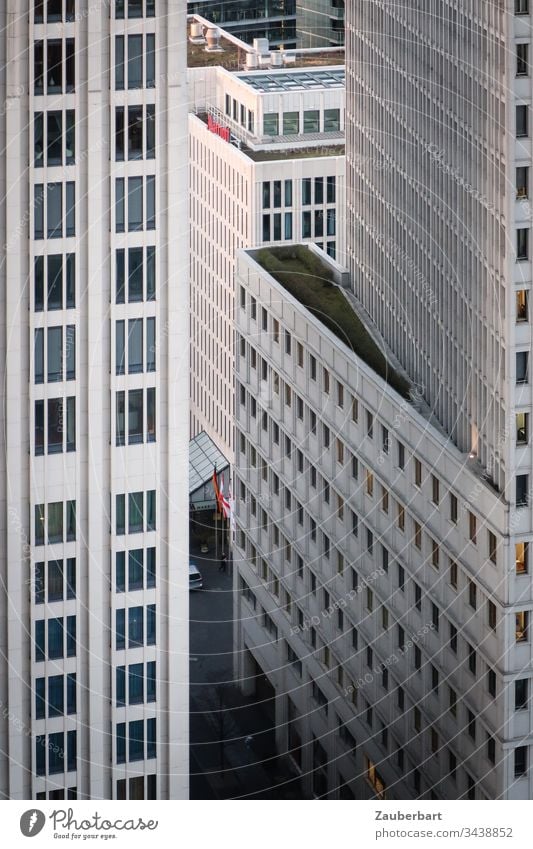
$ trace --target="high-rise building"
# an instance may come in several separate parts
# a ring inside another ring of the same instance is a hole
[[[187,451],[188,341],[185,9],[175,0],[99,0],[90,4],[76,0],[5,1],[0,9],[1,230],[5,253],[0,267],[3,317],[0,341],[6,425],[2,430],[2,634],[0,794],[15,799],[186,798],[188,779],[188,700]]]
[[[311,48],[335,46],[344,44],[344,32],[345,0],[296,0],[296,38],[298,47]]]
[[[329,255],[344,260],[344,81],[343,54],[333,52],[318,61],[313,54],[293,53],[291,67],[270,67],[271,55],[263,56],[230,34],[222,31],[218,53],[213,54],[195,39],[189,43],[189,76],[190,212],[191,236],[190,276],[191,286],[191,437],[205,430],[232,463],[233,457],[234,373],[233,328],[235,255],[238,248],[298,240],[311,241],[323,247]],[[211,61],[219,61],[219,66],[209,67]],[[269,64],[260,66],[263,57]]]
[[[247,42],[251,42],[256,38],[267,38],[272,46],[289,48],[296,46],[296,19],[295,0],[238,0],[188,0],[188,13],[200,15],[230,33]]]

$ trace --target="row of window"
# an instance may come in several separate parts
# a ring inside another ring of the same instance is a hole
[[[45,600],[49,603],[57,601],[65,601],[76,597],[76,558],[68,558],[64,560],[52,560],[47,562],[41,561],[34,563],[34,596],[35,604],[44,604]]]
[[[121,608],[116,610],[116,635],[115,646],[117,650],[155,645],[156,641],[156,604],[148,604],[146,609],[142,606],[131,607],[127,609]]]
[[[74,452],[76,448],[76,396],[64,397],[34,401],[34,437],[35,455],[54,454],[66,452]]]
[[[117,233],[130,232],[145,230],[154,230],[156,226],[155,185],[155,174],[144,177],[115,178],[115,228]]]
[[[48,660],[61,659],[76,656],[76,615],[66,617],[37,620],[35,622],[35,662],[41,662]]]
[[[39,240],[46,238],[54,239],[75,236],[76,223],[75,214],[75,182],[57,182],[45,184],[34,184],[34,239]]]
[[[54,326],[44,328],[37,328],[34,332],[34,379],[37,384],[75,380],[76,376],[75,360],[76,356],[76,329],[74,325]]]
[[[155,372],[156,366],[155,317],[144,318],[137,318],[117,321],[115,327],[115,370],[117,375],[141,373],[146,370],[148,372]]]
[[[65,502],[53,502],[46,504],[38,504],[34,506],[34,533],[35,545],[53,544],[67,542],[76,540],[76,500],[70,500]]]
[[[116,495],[115,510],[116,535],[123,535],[127,533],[141,533],[145,531],[152,531],[156,529],[156,490],[150,491]],[[126,498],[128,508],[126,529]]]
[[[141,549],[127,551],[117,551],[115,557],[115,589],[116,593],[129,592],[141,589],[150,589],[156,586],[156,547],[150,547],[145,550]]]
[[[146,720],[138,720],[127,723],[118,723],[116,727],[116,760],[118,764],[156,758],[156,718],[151,718]]]
[[[116,668],[116,707],[156,702],[156,661],[151,661],[146,663],[135,663],[127,666],[123,665]]]
[[[76,305],[75,290],[75,253],[63,255],[36,256],[34,260],[34,308],[36,312],[47,310],[73,309]]]
[[[267,136],[279,136],[281,127],[281,135],[292,135],[316,133],[339,132],[341,128],[340,108],[331,108],[322,110],[304,110],[302,115],[297,111],[291,111],[283,112],[281,116],[277,113],[265,113],[263,117],[263,134]]]
[[[61,732],[35,736],[35,767],[37,776],[53,775],[76,770],[77,746],[77,731]]]
[[[126,391],[122,390],[116,392],[116,427],[115,442],[117,446],[156,442],[156,388],[150,388],[146,389],[134,389]]]
[[[115,111],[115,157],[117,161],[147,159],[155,159],[155,105],[150,104],[143,106],[117,107]]]
[[[66,675],[57,675],[37,678],[35,684],[35,716],[36,720],[74,714],[77,709],[76,680],[76,673],[70,673]]]

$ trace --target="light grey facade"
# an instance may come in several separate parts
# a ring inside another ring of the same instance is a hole
[[[2,582],[1,631],[0,796],[13,799],[186,798],[188,783],[188,721],[187,448],[188,331],[186,169],[185,7],[176,0],[111,2],[6,0],[0,9],[1,115],[1,233],[5,251],[0,270],[3,303],[0,346],[4,391],[0,489],[3,534],[0,555]]]

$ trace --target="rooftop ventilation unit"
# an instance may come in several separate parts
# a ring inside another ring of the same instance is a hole
[[[278,51],[271,51],[270,56],[270,63],[271,67],[276,68],[282,66],[282,54]]]
[[[224,52],[223,48],[220,45],[220,38],[221,36],[220,29],[216,27],[208,27],[205,34],[206,42],[206,52]]]
[[[260,55],[268,54],[269,50],[269,42],[268,38],[253,38],[253,47],[256,52]]]
[[[192,22],[190,28],[189,41],[194,44],[204,44],[205,40],[203,32],[203,26],[198,22]]]
[[[257,69],[259,65],[259,60],[257,54],[258,53],[246,52],[245,67],[248,71],[249,70]]]

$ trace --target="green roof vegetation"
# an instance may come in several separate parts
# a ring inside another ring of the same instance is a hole
[[[331,331],[393,388],[404,397],[409,397],[409,382],[389,365],[387,359],[348,302],[339,286],[334,281],[332,271],[315,255],[303,245],[263,248],[254,252],[254,258],[267,271]]]

